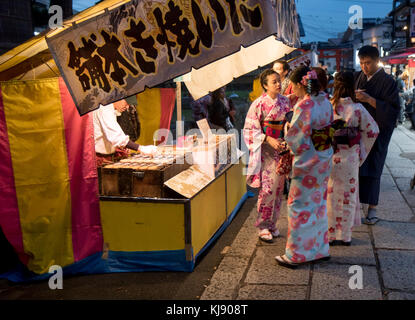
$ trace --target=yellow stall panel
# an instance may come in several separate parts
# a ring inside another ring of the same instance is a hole
[[[104,238],[104,242],[108,249],[112,251],[130,251],[128,252],[141,251],[174,250],[182,250],[185,248],[184,235],[184,204],[180,203],[152,202],[135,202],[113,201],[100,201],[101,217]]]
[[[226,172],[227,178],[227,212],[228,216],[230,215],[246,192],[247,191],[246,186],[246,176],[243,175],[244,164],[241,162],[234,165]]]
[[[191,200],[191,228],[193,251],[195,257],[197,254],[226,220],[226,207],[225,184],[225,174],[223,174]]]

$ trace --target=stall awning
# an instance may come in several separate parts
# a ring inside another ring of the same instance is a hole
[[[407,62],[408,56],[415,54],[415,48],[411,48],[403,52],[387,56],[382,58],[382,62],[383,61],[389,64],[406,64]]]

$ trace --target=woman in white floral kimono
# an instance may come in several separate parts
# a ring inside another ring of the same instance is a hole
[[[288,99],[279,94],[281,87],[279,74],[272,70],[265,70],[260,77],[260,82],[265,92],[252,103],[247,114],[243,132],[245,142],[250,152],[247,176],[247,184],[254,188],[260,188],[257,205],[258,217],[255,225],[259,230],[259,237],[262,241],[269,242],[273,242],[273,237],[277,237],[279,234],[276,224],[280,211],[283,190],[284,186],[285,176],[277,174],[278,165],[282,157],[280,154],[287,151],[286,144],[282,139],[285,116],[290,109],[289,103]]]
[[[275,258],[280,265],[287,267],[294,268],[303,263],[319,260],[329,260],[328,226],[326,205],[327,185],[331,169],[331,160],[333,153],[330,136],[331,132],[331,123],[333,119],[333,107],[324,94],[319,91],[320,86],[315,71],[311,71],[306,67],[300,67],[292,72],[290,77],[295,95],[300,98],[294,107],[293,114],[285,139],[294,156],[292,167],[291,184],[287,203],[288,207],[288,230],[285,254]]]
[[[347,245],[351,245],[352,228],[361,224],[361,220],[359,196],[359,168],[365,160],[377,138],[379,131],[378,125],[366,109],[359,103],[355,103],[354,80],[353,74],[349,72],[341,72],[336,75],[334,83],[334,93],[331,101],[334,108],[334,120],[340,119],[346,122],[343,128],[337,130],[334,135],[334,155],[332,161],[332,170],[328,184],[327,208],[328,212],[329,242],[333,245],[338,244]]]

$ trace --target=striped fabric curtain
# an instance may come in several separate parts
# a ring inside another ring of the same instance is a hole
[[[170,129],[170,124],[173,111],[175,104],[175,88],[153,88],[151,89],[146,89],[144,92],[137,94],[137,110],[141,128],[138,143],[144,145],[152,145],[154,142],[154,133],[159,129]],[[156,136],[157,140],[161,140],[161,136]]]
[[[99,210],[98,183],[95,159],[93,128],[91,113],[80,117],[62,77],[43,80],[2,82],[0,88],[0,225],[6,237],[17,253],[21,261],[31,271],[37,274],[47,273],[51,265],[67,266],[103,250],[103,241]]]

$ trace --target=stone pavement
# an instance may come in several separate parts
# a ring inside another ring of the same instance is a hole
[[[201,297],[201,300],[282,300],[286,299],[315,300],[337,299],[342,300],[387,300],[406,299],[415,300],[415,190],[410,190],[410,181],[415,173],[415,132],[409,130],[401,125],[394,131],[382,177],[378,216],[381,220],[374,226],[363,225],[354,229],[351,247],[338,246],[330,247],[331,260],[303,266],[293,270],[282,267],[277,264],[274,257],[284,253],[287,229],[286,208],[285,201],[278,225],[281,235],[270,244],[259,241],[255,226],[256,210],[253,209],[231,246],[223,251],[224,257]],[[352,265],[359,265],[363,271],[363,289],[349,289],[349,279],[354,275],[348,271]]]

